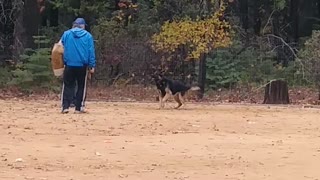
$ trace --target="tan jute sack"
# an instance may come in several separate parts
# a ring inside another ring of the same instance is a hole
[[[54,44],[51,54],[51,60],[53,71],[55,76],[59,77],[63,76],[64,68],[64,63],[63,58],[64,48],[62,43],[61,40],[59,42]]]

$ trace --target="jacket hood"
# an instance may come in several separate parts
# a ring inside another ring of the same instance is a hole
[[[74,37],[79,38],[86,35],[87,33],[87,31],[80,28],[74,28],[72,29],[71,30],[71,31]]]

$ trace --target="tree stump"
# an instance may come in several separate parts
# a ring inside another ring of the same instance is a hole
[[[288,86],[286,81],[280,80],[273,80],[266,85],[265,90],[265,94],[263,104],[289,104],[289,99]]]

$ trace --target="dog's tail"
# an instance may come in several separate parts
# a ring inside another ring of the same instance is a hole
[[[200,87],[196,86],[193,86],[189,89],[192,91],[196,91],[200,90]]]

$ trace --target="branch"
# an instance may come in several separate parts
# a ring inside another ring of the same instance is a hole
[[[274,47],[273,48],[270,52],[274,52],[277,48],[282,47],[283,47],[283,45],[279,45]]]
[[[297,60],[300,64],[302,68],[303,78],[305,78],[305,72],[304,72],[306,69],[302,61],[297,55],[294,48],[292,47],[282,38],[273,34],[267,34],[266,36],[275,38],[280,40],[283,44],[284,45],[289,48],[289,49],[292,53],[295,58],[295,60]]]
[[[7,19],[6,15],[5,11],[6,13],[6,9],[4,7],[4,2],[1,2],[0,7],[1,5],[1,9],[0,12],[3,12],[1,14],[0,21],[2,24],[6,24]],[[4,21],[1,20],[4,19]]]
[[[280,40],[283,44],[284,45],[288,47],[294,56],[297,60],[301,61],[301,60],[297,55],[292,47],[282,38],[273,34],[267,34],[266,36],[275,38]]]
[[[267,26],[270,22],[272,17],[276,10],[273,10],[270,15],[265,26],[264,27],[262,33],[263,35],[265,32],[265,28],[266,30]]]

